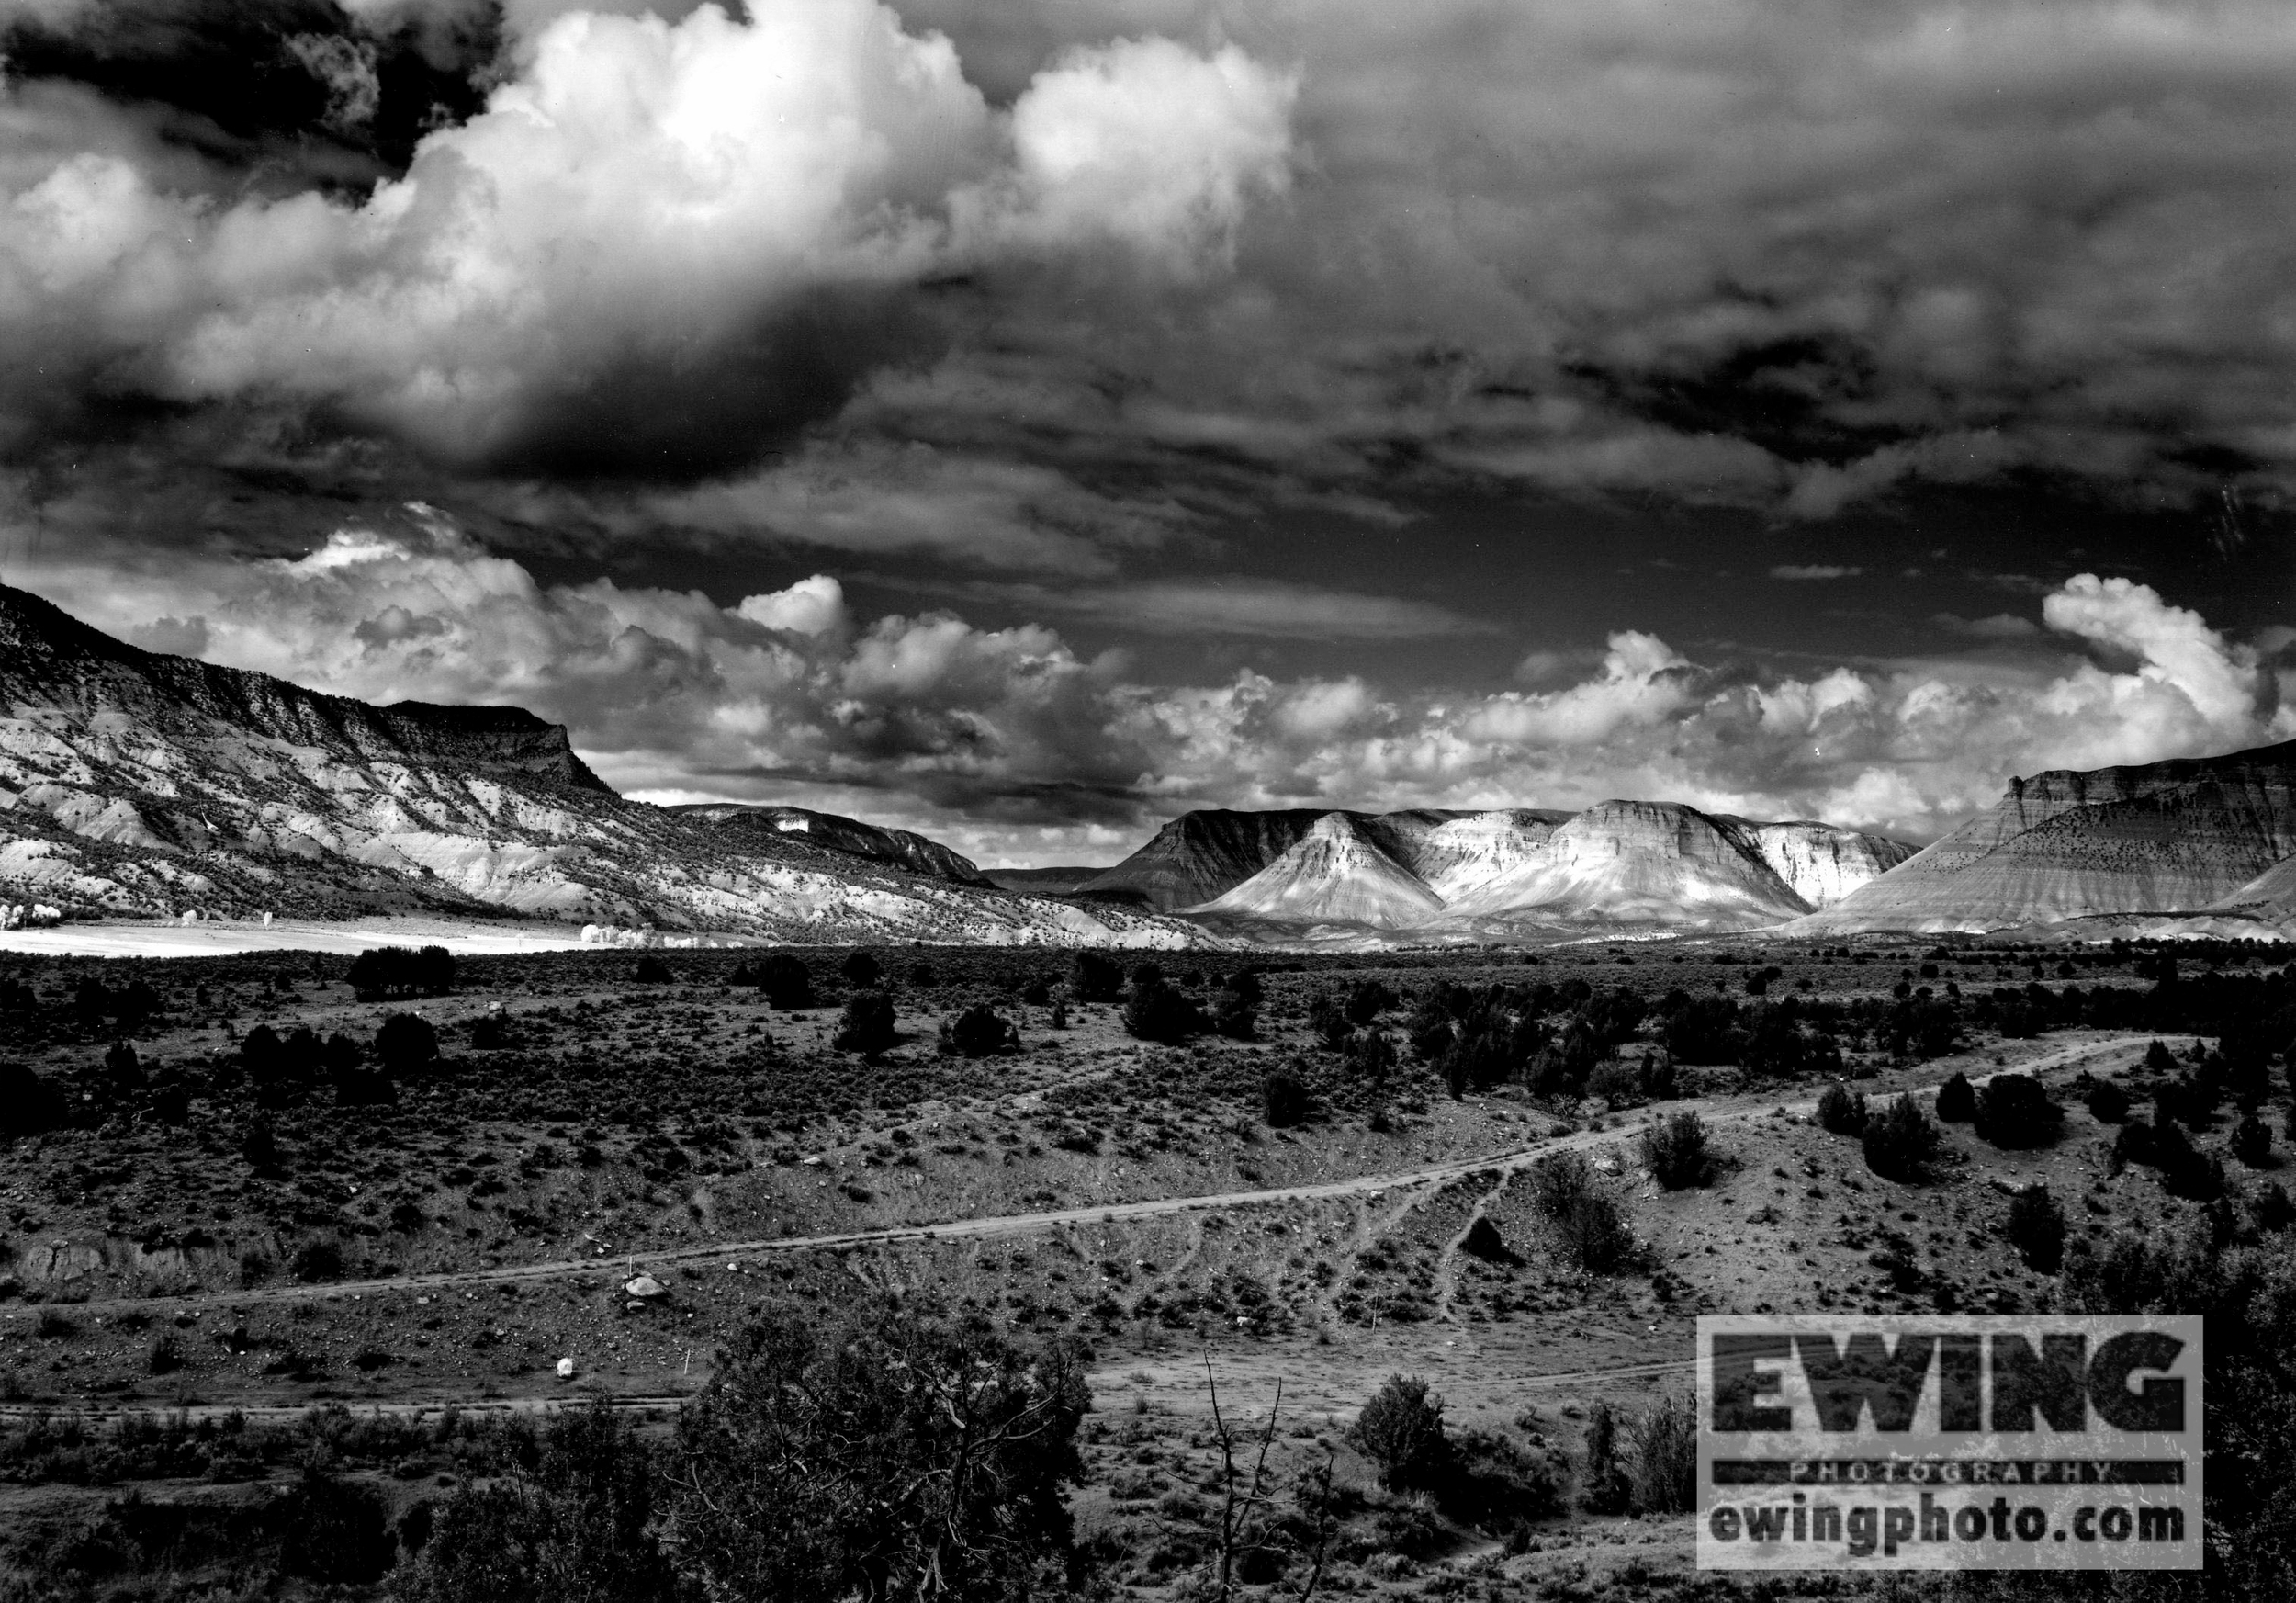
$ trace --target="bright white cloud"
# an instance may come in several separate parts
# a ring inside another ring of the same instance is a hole
[[[545,463],[579,456],[676,472],[750,457],[834,409],[872,366],[922,347],[906,297],[927,277],[1056,263],[1066,254],[1113,247],[1154,270],[1191,274],[1221,261],[1248,196],[1280,186],[1289,167],[1290,84],[1230,47],[1205,57],[1156,40],[1078,53],[1000,113],[967,80],[947,39],[909,33],[878,0],[782,0],[738,22],[709,5],[678,21],[573,12],[549,23],[479,117],[424,139],[408,173],[354,207],[314,193],[226,205],[166,188],[126,156],[84,152],[30,181],[0,209],[0,338],[71,357],[61,373],[12,363],[18,407],[90,363],[176,401],[276,398],[327,404],[450,461]],[[368,110],[358,45],[338,40],[305,51],[349,119]],[[1144,108],[1168,98],[1176,120],[1161,125]]]
[[[948,613],[855,618],[837,580],[821,574],[723,608],[700,593],[592,583],[543,585],[520,563],[488,554],[427,506],[386,525],[343,529],[296,560],[179,565],[164,572],[85,557],[43,559],[35,587],[112,632],[369,699],[521,704],[571,725],[579,747],[613,783],[647,796],[729,796],[831,807],[951,836],[991,858],[1106,854],[1112,837],[1185,806],[1581,806],[1612,795],[1671,799],[1754,816],[1818,818],[1923,838],[1994,801],[2009,775],[2224,751],[2296,736],[2296,713],[2241,648],[2140,584],[2081,575],[2043,600],[2048,623],[2067,640],[2124,655],[2126,666],[2033,655],[1976,666],[1838,667],[1806,676],[1721,674],[1641,631],[1615,633],[1597,669],[1555,690],[1460,696],[1396,695],[1363,675],[1282,680],[1246,671],[1223,684],[1152,686],[1128,681],[1118,660],[1086,660],[1042,624],[986,630]]]

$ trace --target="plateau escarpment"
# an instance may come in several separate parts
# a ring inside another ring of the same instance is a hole
[[[923,837],[795,808],[659,808],[619,797],[575,754],[566,729],[519,708],[365,705],[264,675],[142,650],[84,626],[39,598],[0,586],[0,901],[51,904],[75,915],[342,918],[380,912],[489,914],[819,940],[921,939],[1008,943],[1182,945],[1201,939],[1190,927],[1116,909],[1091,909],[998,891],[962,856]]]
[[[1811,931],[1985,930],[2119,915],[2203,914],[2228,910],[2281,920],[2296,913],[2296,741],[2213,758],[2179,760],[2086,772],[2054,771],[2012,781],[1997,805],[1806,923]]]
[[[1300,836],[1259,868],[1184,911],[1221,925],[1348,925],[1383,931],[1413,931],[1442,938],[1493,938],[1600,929],[1735,930],[1778,924],[1829,904],[1913,853],[1910,845],[1811,821],[1761,823],[1706,814],[1679,804],[1615,800],[1576,813],[1535,809],[1373,815],[1339,811],[1318,815]],[[1246,837],[1222,816],[1220,839],[1272,843],[1300,815],[1285,812],[1279,828]],[[1215,884],[1238,866],[1232,854],[1196,879]],[[1159,841],[1186,842],[1185,818],[1165,829]]]

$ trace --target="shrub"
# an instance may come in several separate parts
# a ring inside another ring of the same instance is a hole
[[[2116,1083],[2108,1079],[2098,1079],[2088,1089],[2085,1104],[2091,1116],[2101,1123],[2119,1124],[2129,1116],[2131,1102],[2127,1093]]]
[[[973,1058],[1019,1049],[1018,1027],[996,1012],[992,1006],[983,1003],[968,1007],[957,1019],[942,1025],[941,1038],[944,1049],[951,1053]]]
[[[1311,1101],[1308,1088],[1297,1073],[1288,1067],[1279,1067],[1266,1074],[1262,1086],[1262,1102],[1265,1122],[1271,1127],[1291,1127],[1306,1123]]]
[[[1426,1382],[1420,1378],[1391,1374],[1362,1410],[1351,1433],[1353,1444],[1378,1466],[1381,1483],[1391,1491],[1433,1490],[1446,1478],[1453,1464],[1452,1445],[1445,1430],[1442,1399],[1430,1394]]]
[[[1084,1479],[1075,1436],[1091,1400],[1075,1347],[1019,1343],[985,1320],[951,1319],[912,1296],[865,1302],[829,1320],[812,1307],[768,1307],[728,1343],[707,1389],[681,1409],[656,1516],[635,1529],[657,1532],[693,1597],[753,1598],[927,1597],[1007,1599],[1041,1596],[1036,1577],[1068,1559],[1071,1522],[1063,1488]]]
[[[1135,980],[1122,1012],[1126,1032],[1140,1039],[1165,1044],[1177,1044],[1203,1032],[1207,1024],[1198,1005],[1157,976]]]
[[[1224,1038],[1249,1041],[1256,1038],[1256,1014],[1253,1005],[1235,990],[1222,988],[1214,999],[1211,1024],[1214,1032]]]
[[[1618,1428],[1615,1417],[1607,1401],[1598,1400],[1590,1407],[1584,1440],[1584,1453],[1577,1500],[1581,1508],[1589,1514],[1604,1515],[1621,1512],[1627,1505],[1631,1493],[1626,1476],[1619,1463]]]
[[[129,1092],[142,1089],[146,1083],[146,1078],[134,1047],[125,1040],[117,1041],[107,1049],[103,1063],[105,1078],[116,1091]]]
[[[1452,1447],[1453,1468],[1436,1496],[1444,1510],[1456,1518],[1495,1531],[1549,1518],[1561,1509],[1562,1491],[1557,1466],[1551,1457],[1502,1435],[1469,1429],[1455,1440]]]
[[[2262,1187],[2253,1202],[2254,1217],[2259,1229],[2268,1233],[2277,1233],[2286,1230],[2296,1218],[2296,1204],[2292,1204],[2286,1189],[2276,1180]]]
[[[1539,1161],[1528,1169],[1529,1191],[1534,1206],[1551,1220],[1562,1217],[1579,1200],[1595,1191],[1594,1171],[1581,1154],[1568,1151]]]
[[[2230,1149],[2234,1157],[2249,1168],[2263,1168],[2271,1162],[2274,1137],[2266,1123],[2253,1112],[2245,1115],[2234,1128],[2230,1140]]]
[[[1630,1505],[1639,1513],[1677,1513],[1694,1510],[1696,1501],[1697,1442],[1695,1401],[1687,1394],[1661,1397],[1652,1402],[1626,1428],[1626,1476]]]
[[[2028,1265],[2040,1272],[2054,1274],[2061,1266],[2066,1228],[2064,1214],[2044,1185],[2032,1185],[2016,1193],[2005,1220],[2004,1235]]]
[[[834,1049],[872,1055],[897,1044],[895,1009],[890,997],[882,991],[865,990],[850,995],[843,1008],[838,1029],[832,1041]]]
[[[259,1115],[249,1123],[242,1138],[240,1151],[251,1166],[259,1170],[267,1170],[276,1168],[280,1160],[280,1153],[273,1128],[269,1121]]]
[[[374,1041],[374,1055],[383,1072],[395,1078],[411,1078],[427,1070],[438,1058],[438,1040],[434,1027],[419,1014],[395,1013],[385,1018]]]
[[[769,1006],[779,1010],[806,1010],[816,1006],[810,972],[803,961],[786,952],[776,952],[768,957],[759,970],[758,985]]]
[[[322,1583],[362,1586],[377,1582],[391,1566],[396,1546],[382,1497],[371,1486],[339,1479],[317,1468],[305,1467],[295,1488],[281,1499],[276,1513],[283,1518],[283,1565],[288,1572]]]
[[[289,1261],[289,1270],[298,1281],[313,1283],[339,1280],[343,1272],[343,1259],[340,1244],[330,1238],[316,1238],[304,1242]]]
[[[37,1135],[64,1126],[70,1120],[70,1106],[62,1091],[53,1082],[19,1065],[0,1063],[0,1140]]]
[[[362,1001],[418,995],[442,995],[452,989],[456,972],[455,959],[445,948],[433,945],[412,951],[398,946],[364,950],[352,964],[345,977]]]
[[[158,1083],[151,1092],[147,1105],[153,1117],[164,1125],[181,1125],[188,1119],[192,1096],[192,1086],[181,1078],[172,1078]]]
[[[1396,1004],[1397,997],[1383,984],[1375,980],[1364,980],[1352,985],[1341,1007],[1346,1022],[1352,1026],[1360,1027],[1371,1024],[1385,1011]]]
[[[1976,1095],[1974,1088],[1964,1073],[1957,1070],[1941,1086],[1936,1098],[1936,1118],[1941,1122],[1957,1123],[1969,1122],[1975,1117],[1976,1109]]]
[[[1255,1009],[1260,1006],[1265,998],[1259,971],[1255,968],[1248,966],[1229,974],[1221,988],[1238,997],[1246,1007]]]
[[[2122,1123],[2116,1135],[2111,1150],[2111,1157],[2116,1164],[2135,1164],[2150,1166],[2157,1161],[2155,1128],[2141,1117],[2131,1117]]]
[[[1048,1006],[1052,1001],[1052,988],[1046,980],[1040,978],[1030,982],[1021,991],[1021,999],[1024,1004],[1031,1006]]]
[[[1870,1113],[1862,1137],[1863,1155],[1870,1170],[1889,1179],[1909,1182],[1920,1179],[1936,1150],[1939,1137],[1935,1127],[1908,1094],[1893,1099],[1879,1113]]]
[[[1367,1088],[1376,1099],[1384,1093],[1396,1066],[1397,1056],[1393,1044],[1384,1033],[1374,1030],[1355,1033],[1342,1049],[1341,1066],[1343,1073],[1350,1082]]]
[[[839,974],[848,986],[859,989],[872,989],[878,988],[884,974],[884,968],[878,959],[866,950],[856,949],[846,956],[839,967]]]
[[[1072,969],[1071,988],[1077,999],[1093,1002],[1111,1002],[1120,999],[1123,983],[1121,968],[1114,960],[1098,952],[1078,952]]]
[[[1608,1196],[1596,1191],[1580,1198],[1556,1223],[1556,1238],[1559,1254],[1565,1262],[1591,1274],[1604,1274],[1631,1266],[1638,1256],[1637,1244],[1616,1204]]]
[[[1622,1059],[1614,1058],[1599,1063],[1588,1078],[1585,1089],[1588,1095],[1603,1098],[1606,1107],[1615,1110],[1639,1101],[1643,1094],[1643,1077],[1638,1066]]]
[[[1643,1157],[1653,1177],[1664,1190],[1674,1191],[1705,1185],[1714,1174],[1715,1162],[1701,1119],[1694,1111],[1686,1111],[1660,1119],[1645,1127],[1640,1138]]]
[[[1677,1073],[1671,1055],[1662,1049],[1646,1054],[1640,1061],[1638,1075],[1641,1093],[1648,1101],[1666,1101],[1673,1099],[1677,1092]]]
[[[2174,1055],[2162,1040],[2155,1039],[2149,1043],[2144,1061],[2144,1067],[2148,1071],[2155,1073],[2172,1073],[2176,1071],[2177,1064]]]
[[[658,957],[649,954],[641,957],[636,966],[633,976],[636,983],[650,985],[673,983],[674,976],[669,966]]]
[[[2063,1115],[2038,1080],[2021,1073],[1996,1073],[1978,1092],[1973,1130],[1979,1138],[2005,1150],[2029,1148],[2043,1145],[2055,1138]]]
[[[1868,1121],[1868,1112],[1865,1099],[1862,1094],[1851,1091],[1840,1080],[1828,1087],[1818,1099],[1817,1109],[1819,1123],[1824,1129],[1834,1134],[1855,1136],[1863,1134]]]

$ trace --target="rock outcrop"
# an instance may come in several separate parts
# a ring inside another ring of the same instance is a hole
[[[2296,741],[2214,758],[2180,760],[2087,772],[2054,771],[2013,781],[1998,804],[1800,926],[1815,933],[1831,931],[1980,931],[2089,918],[2285,908],[2296,876],[2286,865],[2296,853]]]
[[[1372,827],[1354,815],[1334,811],[1317,818],[1305,836],[1261,871],[1198,909],[1209,915],[1305,923],[1345,922],[1385,930],[1424,924],[1442,913],[1443,899],[1372,838]]]
[[[816,845],[961,884],[985,886],[995,884],[971,861],[946,845],[910,830],[884,828],[837,815],[784,806],[718,803],[683,804],[668,810],[716,823],[730,831],[759,830],[783,837],[798,836]]]
[[[1514,922],[1641,925],[1683,929],[1745,928],[1777,923],[1806,912],[1810,907],[1769,864],[1744,826],[1677,804],[1612,800],[1587,809],[1559,827],[1545,847],[1511,872],[1451,900],[1446,910],[1449,917]]]
[[[1551,810],[1419,811],[1374,816],[1339,810],[1315,817],[1300,839],[1250,875],[1182,911],[1220,927],[1346,925],[1384,931],[1422,931],[1431,938],[1503,938],[1543,931],[1619,930],[1737,930],[1775,925],[1828,904],[1913,853],[1909,845],[1810,821],[1764,823],[1709,815],[1679,804],[1617,800],[1574,814]],[[1218,841],[1257,843],[1293,828],[1299,813],[1281,813],[1275,828],[1254,834],[1232,821],[1254,815],[1219,814]],[[1187,842],[1184,818],[1166,828],[1158,841]]]
[[[577,923],[834,941],[913,940],[1179,946],[1202,939],[1192,927],[1118,908],[1086,908],[998,891],[962,856],[922,837],[797,809],[651,807],[618,796],[575,754],[566,730],[515,707],[369,706],[271,677],[141,650],[86,627],[40,599],[0,586],[0,902],[59,909],[65,916],[342,918],[391,912],[535,916]]]
[[[1302,839],[1324,813],[1312,808],[1266,812],[1204,809],[1185,813],[1162,828],[1147,843],[1122,861],[1076,887],[1075,895],[1088,898],[1133,903],[1161,911],[1197,905],[1214,899],[1262,870]]]

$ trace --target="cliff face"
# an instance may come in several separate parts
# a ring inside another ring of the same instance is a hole
[[[1830,908],[1853,891],[1910,858],[1917,849],[1905,842],[1808,820],[1761,823],[1731,819],[1718,820],[1736,827],[1744,841],[1800,899],[1815,909]]]
[[[1223,928],[1237,924],[1346,924],[1454,938],[1604,928],[1708,930],[1758,928],[1791,920],[1833,899],[1912,853],[1905,844],[1812,822],[1758,823],[1708,815],[1678,804],[1618,800],[1572,814],[1555,810],[1417,811],[1374,816],[1354,813],[1187,814],[1102,882],[1145,860],[1194,873],[1167,872],[1165,886],[1218,882],[1271,843],[1307,825],[1290,844],[1213,897],[1178,906]]]
[[[1408,927],[1427,921],[1441,912],[1442,899],[1378,843],[1369,826],[1353,815],[1334,812],[1318,818],[1305,836],[1256,875],[1199,909],[1205,914],[1303,922],[1347,922],[1377,928]]]
[[[2084,772],[2054,771],[2011,782],[2000,803],[1811,921],[1812,929],[1982,930],[2095,916],[2199,912],[2233,900],[2296,853],[2296,741],[2223,756]],[[2258,897],[2272,899],[2269,881]]]
[[[271,676],[140,649],[96,631],[37,596],[0,586],[0,698],[24,711],[56,713],[68,722],[103,716],[131,718],[154,736],[181,739],[250,737],[355,754],[366,761],[452,765],[471,773],[613,794],[575,754],[566,729],[517,707],[449,706],[407,701],[382,707],[309,690]]]
[[[1263,812],[1204,809],[1184,814],[1165,826],[1141,850],[1077,887],[1078,897],[1134,900],[1160,911],[1192,906],[1214,899],[1262,870],[1303,838],[1324,813],[1310,808]]]
[[[518,913],[562,920],[832,941],[929,939],[1007,943],[1181,945],[1200,938],[1187,927],[1112,909],[1086,909],[996,891],[960,855],[922,837],[796,809],[718,808],[683,814],[623,800],[574,754],[565,730],[518,708],[369,705],[310,691],[271,677],[140,650],[86,627],[39,599],[0,587],[0,902],[38,901],[83,914],[341,917],[377,912]]]
[[[1585,810],[1557,829],[1548,844],[1515,871],[1453,901],[1448,909],[1453,916],[1581,923],[1598,921],[1701,929],[1747,927],[1781,921],[1809,910],[1806,902],[1773,870],[1740,830],[1683,805],[1612,800]]]

